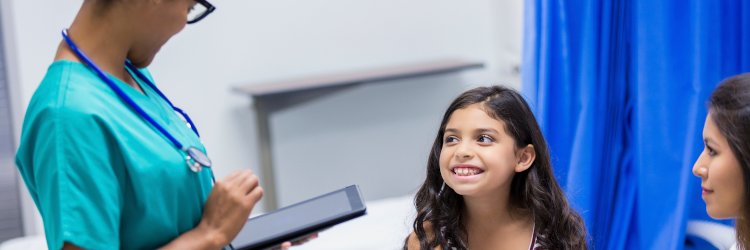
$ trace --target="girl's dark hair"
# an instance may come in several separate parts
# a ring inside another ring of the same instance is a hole
[[[750,200],[750,73],[745,73],[740,75],[734,76],[721,82],[719,86],[715,89],[710,98],[708,104],[711,116],[721,133],[725,136],[732,151],[741,165],[742,175],[744,181],[743,204],[741,211],[736,220],[737,240],[739,249],[748,249],[750,246],[750,209],[747,205]]]
[[[514,210],[530,214],[534,219],[537,241],[543,249],[587,249],[586,231],[582,219],[569,205],[553,174],[547,145],[536,120],[526,101],[514,90],[500,86],[476,88],[465,92],[452,102],[444,115],[428,159],[426,179],[416,195],[415,200],[417,215],[413,225],[413,229],[420,243],[420,249],[433,249],[439,245],[444,249],[466,249],[468,236],[465,226],[463,198],[448,186],[440,193],[443,182],[440,172],[439,162],[446,124],[454,111],[478,103],[483,104],[488,115],[505,123],[507,133],[515,139],[517,148],[525,147],[530,144],[534,146],[536,157],[531,167],[521,173],[516,173],[511,182],[510,203]]]

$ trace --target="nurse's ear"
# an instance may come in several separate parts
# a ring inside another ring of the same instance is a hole
[[[515,169],[514,169],[516,173],[522,172],[528,169],[534,163],[536,156],[536,152],[534,146],[531,144],[529,144],[521,148],[516,151],[516,160],[517,158]]]

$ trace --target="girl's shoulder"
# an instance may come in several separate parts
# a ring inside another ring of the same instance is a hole
[[[416,233],[417,232],[412,231],[409,235],[406,240],[404,249],[407,250],[418,250],[421,248],[420,244],[420,240]],[[426,234],[428,242],[434,239],[434,231],[432,225],[429,221],[427,221],[422,224]],[[441,246],[437,246],[434,250],[442,250]]]
[[[419,249],[420,247],[419,239],[418,238],[415,232],[412,231],[407,237],[404,248],[404,250],[412,250]]]

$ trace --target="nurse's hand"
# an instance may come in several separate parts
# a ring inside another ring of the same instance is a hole
[[[235,173],[215,183],[213,188],[206,202],[201,220],[197,227],[181,235],[159,249],[220,249],[229,244],[237,235],[247,220],[252,209],[263,195],[263,190],[259,185],[258,179],[252,171],[248,170]]]
[[[284,242],[278,249],[284,250],[288,250],[293,246],[301,245],[305,243],[318,237],[318,233],[313,233],[311,234],[306,236],[301,239],[290,242]]]
[[[263,190],[259,185],[258,177],[251,170],[245,170],[233,174],[215,183],[205,205],[203,215],[201,221],[196,229],[203,231],[206,235],[208,239],[219,246],[224,246],[229,244],[237,235],[245,223],[255,204],[259,201],[263,194]]]

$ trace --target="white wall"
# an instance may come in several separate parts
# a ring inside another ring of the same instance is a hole
[[[388,130],[409,131],[424,130],[426,134],[432,134],[444,106],[470,82],[480,84],[505,82],[518,87],[517,66],[520,62],[521,41],[522,1],[480,0],[310,0],[236,1],[212,0],[218,11],[196,25],[190,25],[167,44],[151,66],[151,70],[159,85],[175,104],[184,108],[197,123],[219,176],[244,168],[258,169],[255,121],[249,98],[231,92],[230,87],[254,82],[449,57],[461,57],[487,62],[488,69],[473,74],[353,88],[295,109],[283,112],[271,117],[277,166],[288,169],[315,155],[304,155],[305,144],[298,144],[300,138],[312,139],[327,135],[307,133],[295,137],[293,124],[309,115],[367,97],[385,101],[391,94],[398,100],[414,100],[404,109],[390,118],[386,109],[398,109],[398,106],[387,106],[382,117],[372,118],[372,125],[357,127],[372,136]],[[60,38],[60,31],[69,25],[81,1],[39,0],[1,0],[8,63],[15,65],[9,72],[14,93],[16,138],[25,107],[51,60]],[[372,146],[371,150],[383,150],[400,153],[397,159],[423,167],[430,141],[424,142],[422,137],[415,138],[415,143]],[[371,188],[365,192],[369,199],[412,192],[422,177],[412,179],[396,178],[401,188],[397,190]],[[301,190],[317,183],[294,179],[281,184],[280,189]],[[364,154],[358,153],[340,156],[342,162],[360,160]],[[348,173],[337,173],[336,179],[358,178],[356,170]],[[281,200],[286,203],[308,196],[291,194]],[[27,226],[27,233],[41,232],[29,222]],[[411,140],[408,133],[399,135],[397,140]],[[357,138],[345,133],[334,135],[338,138]],[[25,210],[30,213],[36,209],[28,201]],[[425,114],[408,115],[425,108]],[[375,99],[363,101],[376,105]],[[422,96],[419,91],[430,91]],[[434,86],[430,81],[440,82]]]

